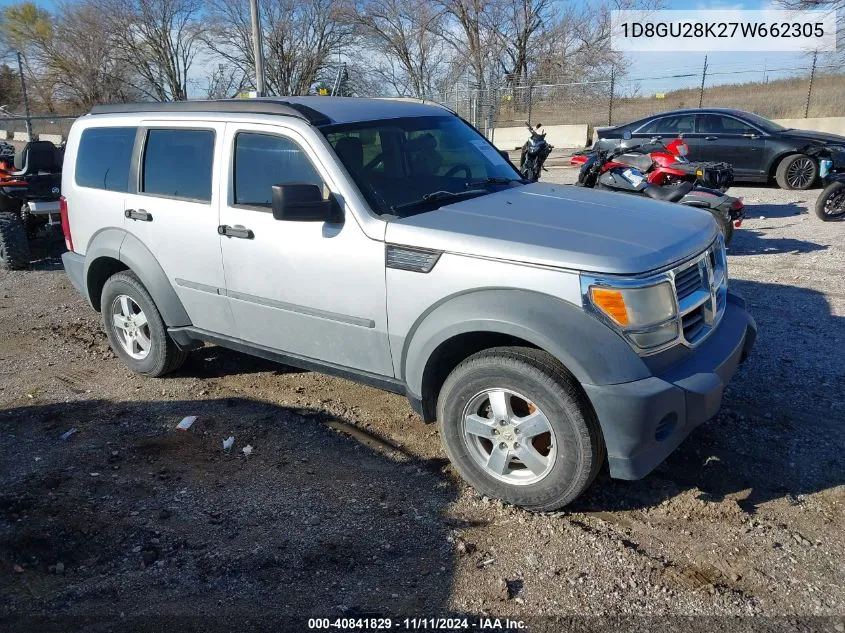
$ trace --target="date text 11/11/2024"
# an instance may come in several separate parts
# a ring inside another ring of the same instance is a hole
[[[336,630],[365,631],[388,630],[411,631],[421,630],[442,631],[481,630],[488,631],[514,631],[523,630],[527,627],[524,621],[505,618],[482,617],[478,618],[453,618],[415,617],[401,618],[379,617],[364,617],[360,618],[312,618],[308,620],[308,630]]]

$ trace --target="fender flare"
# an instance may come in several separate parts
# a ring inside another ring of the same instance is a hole
[[[138,238],[119,228],[107,228],[99,231],[91,238],[85,257],[86,261],[84,275],[89,302],[94,308],[99,310],[99,301],[91,297],[91,285],[92,281],[91,270],[100,258],[109,258],[121,262],[138,277],[152,297],[167,327],[182,327],[192,325],[191,320],[168,278],[153,254]]]
[[[581,308],[561,299],[538,292],[511,288],[498,288],[471,291],[450,296],[433,306],[417,320],[404,342],[401,363],[402,375],[411,394],[421,397],[426,366],[434,353],[442,344],[459,335],[478,332],[498,333],[520,338],[552,354],[582,383],[597,384],[612,384],[637,380],[651,375],[647,366],[620,335]]]

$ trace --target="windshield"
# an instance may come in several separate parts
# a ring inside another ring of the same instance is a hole
[[[771,132],[779,132],[788,129],[774,122],[756,114],[747,112],[740,112],[741,117],[754,124],[766,131]]]
[[[456,116],[442,116],[402,118],[326,126],[322,131],[376,213],[395,215],[431,209],[458,201],[520,184],[518,171],[489,142],[474,129]]]

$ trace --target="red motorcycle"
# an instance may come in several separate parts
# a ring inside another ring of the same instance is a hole
[[[691,162],[686,158],[689,152],[689,145],[679,136],[667,145],[663,143],[661,137],[655,137],[645,144],[638,147],[638,151],[620,154],[615,158],[616,162],[631,165],[646,174],[648,183],[659,186],[672,185],[688,182],[724,192],[731,186],[734,177],[732,165],[722,162]],[[594,150],[575,153],[571,158],[570,164],[579,166],[585,163]]]

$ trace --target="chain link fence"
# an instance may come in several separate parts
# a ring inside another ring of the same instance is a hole
[[[0,118],[0,130],[6,133],[5,140],[10,141],[16,140],[24,141],[28,133],[32,140],[36,140],[42,135],[49,135],[54,142],[57,138],[66,139],[69,131],[74,121],[80,115],[33,115],[28,118],[23,116],[8,116]]]
[[[480,88],[464,84],[430,99],[447,105],[482,131],[489,132],[490,128],[522,126],[526,123],[550,125],[561,124],[587,124],[593,127],[624,124],[659,112],[692,107],[729,107],[754,112],[771,119],[845,116],[845,77],[839,64],[818,64],[815,58],[807,66],[787,67],[708,67],[705,61],[700,70],[670,73],[649,77],[610,76],[594,81],[571,83],[535,82],[528,85],[503,85]]]

